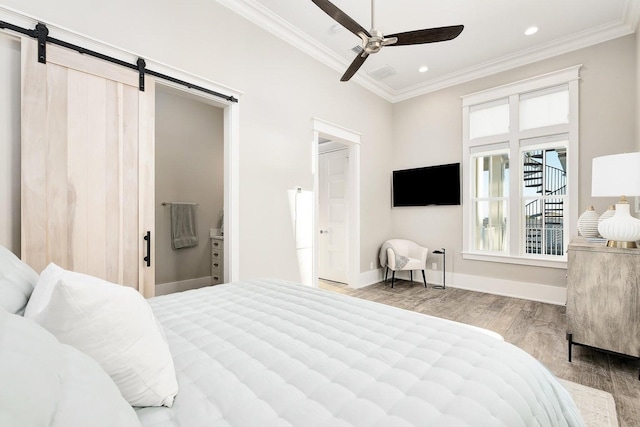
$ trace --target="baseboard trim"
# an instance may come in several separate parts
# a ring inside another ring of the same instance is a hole
[[[454,273],[451,285],[446,285],[456,288],[482,292],[499,295],[558,305],[566,305],[567,287],[553,286],[527,282],[522,282],[495,278]]]
[[[173,282],[169,282],[156,285],[155,290],[155,295],[157,296],[194,289],[200,288],[206,286],[210,286],[212,283],[212,275],[203,277]]]
[[[449,287],[499,295],[558,305],[566,305],[566,287],[552,286],[528,282],[524,282],[488,277],[447,272],[446,278],[447,282],[445,286]],[[361,273],[359,286],[351,288],[358,289],[383,281],[383,269],[378,269]],[[442,271],[425,270],[428,287],[442,284]],[[396,272],[396,278],[405,280],[409,280],[410,276],[409,271]],[[414,271],[413,278],[415,282],[422,283],[422,275],[420,271]]]
[[[371,270],[364,272],[360,272],[359,280],[358,284],[349,286],[354,289],[358,289],[378,283],[383,280],[383,269],[379,268],[377,269]]]

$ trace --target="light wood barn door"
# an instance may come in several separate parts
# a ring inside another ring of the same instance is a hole
[[[138,90],[138,72],[53,45],[47,45],[47,64],[37,62],[37,41],[24,38],[22,46],[22,258],[39,273],[51,261],[65,268],[136,288],[146,297],[154,296],[155,285],[153,244],[149,245],[151,253],[147,255],[147,244],[143,238],[149,230],[154,238],[154,119],[155,85],[153,79],[146,78],[144,92]],[[151,255],[150,268],[142,258]]]

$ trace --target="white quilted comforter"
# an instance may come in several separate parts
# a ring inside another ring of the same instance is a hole
[[[583,426],[580,416],[568,393],[542,365],[520,349],[489,335],[453,322],[353,298],[274,280],[250,280],[154,298],[150,302],[157,317],[163,326],[173,355],[180,390],[172,408],[138,408],[137,415],[145,427],[166,426],[196,427],[201,426],[447,426]]]

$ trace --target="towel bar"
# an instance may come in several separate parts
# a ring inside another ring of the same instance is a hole
[[[193,202],[162,202],[161,205],[163,206],[172,205],[174,203],[191,203]],[[198,206],[199,206],[199,203],[193,203],[194,204]]]

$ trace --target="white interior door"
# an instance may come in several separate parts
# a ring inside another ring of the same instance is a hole
[[[347,268],[348,264],[348,204],[347,187],[348,173],[348,149],[319,154],[319,195],[319,210],[318,273],[318,278],[345,283],[349,280]]]
[[[22,192],[22,258],[38,272],[51,261],[63,267],[136,288],[145,296],[153,296],[155,287],[154,265],[148,266],[143,258],[148,255],[154,263],[154,244],[147,245],[143,238],[149,231],[154,239],[154,110],[155,84],[153,78],[145,78],[145,92],[138,90],[138,75],[135,71],[52,45],[47,45],[47,64],[37,62],[37,41],[23,37],[21,46],[22,56]]]

